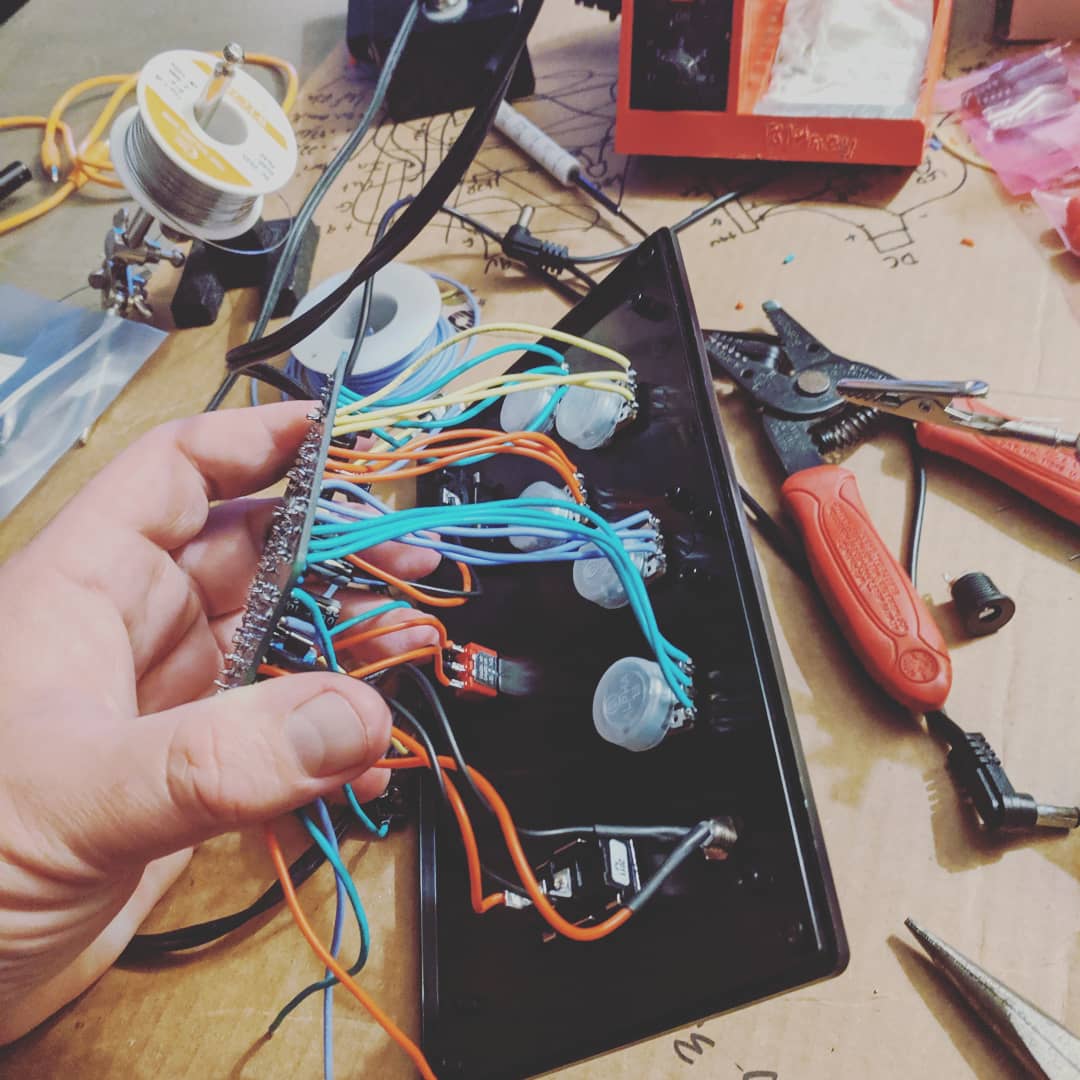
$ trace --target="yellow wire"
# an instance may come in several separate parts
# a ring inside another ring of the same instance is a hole
[[[950,136],[946,136],[946,132],[950,130],[950,126],[941,126],[934,133],[942,147],[947,153],[968,164],[986,171],[993,172],[993,168],[982,156],[977,154],[974,150],[965,148],[960,141]]]
[[[68,159],[68,172],[54,192],[33,206],[0,220],[0,236],[43,216],[91,181],[113,189],[123,190],[124,186],[119,180],[105,174],[113,171],[107,144],[101,137],[123,100],[136,87],[138,75],[115,74],[97,76],[83,80],[67,90],[57,100],[46,117],[32,116],[0,117],[0,130],[41,126],[44,130],[40,156],[45,172],[55,180],[60,180],[63,161],[58,145],[58,138]],[[63,119],[63,113],[84,93],[110,84],[117,87],[85,137],[77,147],[70,127]],[[295,103],[299,87],[295,66],[285,60],[265,54],[253,53],[246,56],[246,62],[276,70],[286,80],[281,109],[288,113]]]
[[[378,427],[392,426],[402,420],[416,418],[439,408],[458,404],[469,405],[489,397],[500,398],[508,394],[552,387],[581,385],[588,388],[617,394],[626,400],[633,401],[634,395],[628,384],[631,377],[625,372],[592,371],[561,375],[536,375],[526,372],[508,374],[473,384],[455,393],[437,396],[423,401],[388,407],[359,415],[343,415],[346,408],[338,409],[332,433],[337,436]]]
[[[622,354],[617,351],[565,332],[524,323],[501,322],[475,326],[462,331],[446,339],[423,354],[411,363],[391,381],[378,390],[359,401],[342,407],[337,411],[337,419],[363,409],[367,413],[371,404],[387,396],[413,373],[440,352],[478,334],[499,333],[541,337],[567,344],[609,360],[625,370],[630,370],[630,361]]]
[[[71,87],[61,95],[54,104],[48,115],[41,151],[41,162],[46,171],[54,180],[58,177],[61,161],[56,145],[57,128],[65,111],[82,94],[106,85],[124,84],[130,76],[121,75],[101,75],[83,80]],[[78,155],[69,155],[77,160]]]

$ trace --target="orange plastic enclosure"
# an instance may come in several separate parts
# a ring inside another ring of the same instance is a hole
[[[635,7],[648,5],[649,16],[655,20],[658,3],[669,5],[674,19],[693,6],[721,5],[732,0],[622,0],[615,145],[617,152],[652,155],[856,163],[915,166],[921,162],[935,87],[944,66],[953,0],[935,0],[933,24],[922,88],[914,116],[902,119],[857,117],[756,115],[753,107],[766,90],[781,33],[786,0],[733,0],[726,101],[724,109],[652,109],[632,106],[633,60],[640,64],[647,58],[648,48],[634,48]]]

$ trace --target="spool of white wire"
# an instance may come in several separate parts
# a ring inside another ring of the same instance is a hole
[[[195,116],[196,105],[219,60],[212,55],[191,50],[173,50],[154,57],[143,66],[137,85],[137,105],[121,114],[113,124],[110,143],[111,155],[120,180],[143,209],[176,231],[208,241],[236,237],[251,228],[261,215],[264,196],[280,189],[293,176],[298,158],[295,140],[288,118],[269,92],[242,70],[236,70],[221,101],[204,129]]]

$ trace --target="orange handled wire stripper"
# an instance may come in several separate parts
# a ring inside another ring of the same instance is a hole
[[[855,444],[882,411],[915,422],[919,444],[967,463],[1011,486],[1068,520],[1080,525],[1080,464],[1075,437],[1026,420],[1013,420],[985,408],[976,399],[987,392],[986,383],[915,383],[896,380],[882,370],[835,355],[777,304],[769,300],[763,307],[777,337],[705,332],[706,349],[713,366],[749,393],[762,410],[763,426],[788,476],[782,487],[783,503],[798,527],[813,576],[831,612],[869,673],[896,701],[920,713],[940,710],[951,687],[951,665],[944,639],[908,575],[878,535],[860,499],[854,473],[826,460],[827,455]]]

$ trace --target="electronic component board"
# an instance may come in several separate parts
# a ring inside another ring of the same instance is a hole
[[[848,955],[832,881],[695,315],[674,237],[666,229],[649,238],[557,327],[627,354],[637,374],[638,414],[594,451],[562,444],[582,474],[590,506],[610,521],[646,509],[660,525],[665,565],[646,585],[661,629],[693,658],[695,716],[652,749],[635,753],[601,739],[593,722],[593,692],[610,665],[623,658],[650,655],[631,611],[591,602],[576,589],[571,563],[483,568],[481,597],[442,616],[454,641],[481,643],[508,663],[528,665],[528,694],[444,694],[465,757],[500,789],[519,824],[542,829],[584,822],[685,826],[707,818],[731,818],[739,838],[725,859],[691,858],[641,913],[599,943],[552,940],[535,912],[509,905],[477,918],[471,910],[460,837],[430,788],[423,788],[420,843],[423,1025],[424,1047],[439,1077],[478,1080],[531,1075],[841,971]],[[527,837],[525,849],[547,892],[574,919],[601,915],[650,875],[666,852],[642,840],[631,846]],[[420,481],[419,502],[471,502],[516,496],[531,483],[552,479],[543,464],[499,454],[468,468],[447,470]],[[477,806],[472,819],[491,874],[515,879],[489,815]],[[499,430],[497,404],[473,423]],[[587,363],[572,347],[564,353],[572,369]]]

